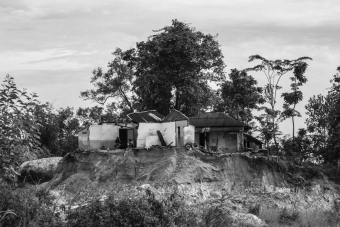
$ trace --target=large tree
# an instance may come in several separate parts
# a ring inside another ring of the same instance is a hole
[[[0,155],[10,154],[11,149],[19,145],[23,145],[32,148],[39,146],[39,120],[35,114],[36,107],[38,104],[38,100],[36,100],[37,95],[34,93],[30,94],[25,90],[19,90],[14,82],[14,78],[7,75],[0,88]]]
[[[327,150],[328,133],[330,129],[330,123],[328,120],[328,115],[331,111],[332,106],[331,105],[329,98],[319,94],[319,95],[311,97],[308,101],[307,105],[305,106],[306,110],[307,117],[305,122],[307,126],[307,130],[312,138],[314,151],[318,154],[325,153],[323,152]]]
[[[329,105],[327,118],[329,130],[328,131],[328,144],[327,151],[324,156],[326,162],[335,162],[335,160],[340,159],[340,153],[339,155],[340,145],[340,140],[339,142],[340,134],[340,66],[337,69],[338,72],[334,75],[332,81],[331,79],[332,86],[329,91],[327,95],[327,107]]]
[[[39,104],[38,100],[36,100],[37,95],[34,93],[29,93],[25,90],[18,89],[13,77],[7,75],[0,87],[0,182],[2,177],[3,178],[12,183],[14,182],[18,173],[14,170],[17,169],[23,161],[27,161],[28,158],[40,152],[39,148],[40,144],[39,135],[40,120],[35,113],[36,109]]]
[[[266,102],[270,105],[271,109],[272,116],[272,124],[275,125],[277,114],[274,114],[277,112],[275,108],[278,90],[282,88],[279,84],[281,77],[291,71],[305,63],[306,60],[313,60],[308,57],[303,57],[293,60],[268,60],[263,57],[259,55],[253,55],[249,57],[249,62],[257,60],[261,61],[261,63],[251,68],[246,69],[246,71],[259,71],[264,73],[266,77],[267,81],[265,88],[265,92]],[[276,133],[275,131],[276,127],[272,127],[272,133],[276,148],[277,149]]]
[[[224,78],[224,74],[223,70],[225,66],[221,50],[215,36],[208,34],[204,34],[185,23],[173,19],[171,26],[167,26],[154,32],[158,33],[147,38],[147,41],[138,42],[135,47],[125,52],[124,60],[128,61],[130,66],[133,70],[136,77],[134,84],[134,90],[137,96],[136,103],[141,110],[151,109],[155,109],[163,114],[167,114],[170,108],[175,108],[190,116],[195,114],[199,111],[204,109],[211,104],[209,97],[213,94],[212,90],[207,82],[212,81],[219,81]]]
[[[95,107],[79,108],[77,109],[76,114],[77,117],[81,126],[88,126],[95,123],[99,123],[101,119],[102,115],[104,115],[104,107],[100,106],[93,106]]]

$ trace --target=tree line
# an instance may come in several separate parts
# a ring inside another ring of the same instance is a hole
[[[319,157],[326,163],[333,163],[339,158],[338,149],[340,145],[338,141],[340,117],[338,109],[340,108],[340,66],[331,82],[331,87],[327,95],[318,95],[310,98],[306,107],[307,120],[305,129],[299,129],[295,136],[295,119],[302,116],[296,109],[296,105],[303,100],[302,86],[307,83],[308,76],[305,75],[311,58],[303,57],[291,60],[270,60],[258,55],[249,56],[249,62],[256,62],[253,67],[244,69],[232,69],[229,73],[225,72],[225,65],[222,52],[216,36],[198,31],[189,24],[174,19],[171,25],[155,31],[146,41],[137,42],[135,46],[127,50],[117,48],[113,53],[113,60],[108,63],[106,71],[101,67],[94,69],[90,81],[93,85],[93,89],[83,91],[80,95],[82,99],[95,101],[98,105],[93,107],[75,109],[70,107],[56,109],[49,103],[40,103],[37,99],[37,95],[17,88],[13,78],[7,75],[0,90],[0,132],[1,169],[18,160],[15,150],[20,152],[24,149],[44,155],[62,156],[78,147],[75,132],[80,128],[98,122],[103,114],[118,118],[124,118],[129,113],[136,111],[155,110],[164,115],[168,114],[171,109],[176,109],[190,117],[205,111],[223,111],[238,120],[253,126],[254,133],[260,137],[266,148],[283,153],[288,157],[302,161],[310,157]],[[291,119],[293,127],[292,135],[282,136],[278,126],[285,119]],[[250,73],[260,71],[267,80],[265,87],[259,86],[256,79]],[[280,82],[287,79],[291,80],[290,91],[279,94]],[[276,105],[278,99],[283,99],[284,103],[281,108]]]

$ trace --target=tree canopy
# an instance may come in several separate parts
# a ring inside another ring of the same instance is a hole
[[[294,80],[303,81],[307,79],[304,76],[307,66],[306,60],[313,60],[308,57],[301,57],[297,59],[293,60],[269,60],[259,55],[253,55],[249,57],[249,62],[257,60],[261,61],[261,63],[251,68],[246,69],[246,71],[259,71],[264,73],[266,77],[267,81],[265,88],[265,94],[266,102],[271,106],[271,112],[268,114],[272,114],[272,124],[275,125],[276,118],[279,116],[275,108],[277,96],[277,91],[282,88],[279,84],[281,77],[289,72],[294,71]],[[293,86],[294,91],[293,96],[287,94],[282,96],[286,98],[286,110],[290,104],[293,104],[298,102],[301,96],[297,96],[298,92],[297,91],[296,82]],[[277,149],[278,144],[276,140],[276,134],[275,130],[278,130],[278,127],[272,127],[272,133],[276,148]]]
[[[85,100],[92,100],[102,105],[106,104],[110,100],[109,106],[114,109],[114,110],[117,115],[130,113],[134,111],[131,88],[132,88],[132,83],[134,79],[133,73],[131,69],[123,59],[123,54],[121,49],[117,48],[113,54],[115,59],[108,63],[108,68],[107,72],[103,72],[103,68],[99,67],[93,70],[93,75],[90,82],[94,85],[95,89],[92,89],[81,92],[81,97]]]
[[[147,41],[138,42],[135,48],[126,51],[124,59],[133,70],[136,78],[134,82],[133,89],[137,96],[135,100],[140,110],[155,109],[163,114],[167,114],[172,107],[190,116],[209,106],[209,97],[212,92],[208,82],[211,81],[220,81],[224,78],[224,74],[223,70],[225,66],[221,50],[215,36],[208,34],[204,34],[185,23],[173,19],[171,26],[167,26],[154,32],[160,32],[147,38]]]
[[[231,115],[240,120],[244,122],[248,122],[253,119],[252,110],[259,108],[259,104],[263,104],[265,100],[262,95],[262,87],[257,86],[257,82],[252,76],[248,75],[246,71],[240,71],[236,69],[232,69],[229,75],[230,80],[225,80],[221,85],[221,95],[223,100],[222,105]]]

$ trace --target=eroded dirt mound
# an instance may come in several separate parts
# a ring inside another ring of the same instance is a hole
[[[331,210],[339,197],[336,190],[336,185],[332,184],[322,173],[317,173],[302,167],[295,167],[284,161],[271,161],[267,157],[257,158],[244,154],[207,155],[184,150],[171,148],[167,149],[128,151],[121,151],[113,153],[103,152],[95,152],[68,154],[59,162],[53,179],[42,187],[51,189],[60,204],[78,204],[87,203],[85,199],[104,196],[113,192],[117,192],[117,185],[126,185],[129,196],[134,197],[134,194],[145,193],[141,184],[149,186],[145,188],[152,188],[152,192],[160,197],[176,192],[185,201],[190,204],[199,204],[203,202],[211,202],[222,203],[237,215],[241,214],[248,220],[250,216],[249,211],[257,207],[261,217],[270,223],[270,219],[277,218],[284,209],[298,211],[302,215],[309,215],[319,210],[326,211]]]
[[[172,155],[162,158],[160,161],[148,166],[140,171],[136,179],[139,181],[151,181],[155,184],[160,184],[158,185],[173,183],[180,184],[184,183],[189,184],[197,182],[208,182],[217,181],[221,180],[221,170],[210,163],[207,163],[195,157],[186,155],[184,152],[174,149]]]
[[[60,161],[56,171],[55,177],[48,183],[48,187],[52,189],[60,185],[73,185],[75,181],[70,179],[82,179],[79,186],[75,185],[75,190],[83,185],[96,184],[101,185],[113,182],[130,183],[135,182],[148,183],[159,186],[173,184],[190,184],[206,182],[213,182],[218,184],[228,191],[239,190],[254,186],[261,187],[266,187],[271,186],[278,187],[282,187],[287,184],[283,174],[279,173],[275,168],[267,163],[258,161],[255,163],[250,159],[244,155],[240,154],[225,156],[195,156],[181,149],[169,149],[128,151],[117,153],[98,152],[69,154]]]
[[[154,150],[123,151],[112,153],[105,152],[71,153],[64,157],[59,163],[52,180],[46,184],[45,188],[52,189],[62,189],[68,192],[76,193],[85,188],[106,188],[118,182],[121,183],[143,184],[147,183],[157,187],[173,185],[188,185],[192,188],[194,184],[210,183],[212,190],[218,189],[231,193],[235,191],[239,192],[248,188],[256,187],[268,190],[272,190],[278,187],[285,187],[289,186],[287,175],[279,171],[280,169],[272,163],[258,159],[249,158],[246,154],[233,154],[220,156],[196,154],[182,149],[169,148],[171,149],[152,149]]]

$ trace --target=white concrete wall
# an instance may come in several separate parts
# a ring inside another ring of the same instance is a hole
[[[169,145],[171,142],[171,146],[176,146],[176,123],[174,122],[168,122],[164,123],[161,123],[161,130],[160,130],[162,134],[167,145]]]
[[[176,146],[183,146],[185,144],[184,141],[184,127],[188,126],[188,122],[187,120],[184,120],[180,121],[176,121],[175,124],[176,141],[175,147]],[[178,131],[178,127],[180,130],[180,136],[179,138]]]
[[[189,126],[183,128],[184,134],[184,142],[183,140],[184,145],[188,143],[194,143],[195,141],[195,127],[191,125],[187,125]]]
[[[89,147],[92,149],[100,149],[103,143],[107,149],[108,148],[113,149],[114,147],[116,138],[119,137],[119,129],[122,127],[113,123],[103,123],[105,124],[97,125],[91,125],[89,128]],[[132,138],[133,140],[133,130],[129,130],[128,133],[128,140],[132,136],[131,140]],[[128,127],[133,127],[133,125],[131,124],[127,124]]]
[[[84,129],[78,132],[78,145],[79,149],[84,150],[88,147],[88,129],[86,129],[88,128]]]
[[[157,145],[161,146],[161,143],[159,139],[158,134],[157,136],[153,135],[148,135],[150,136],[146,136],[145,144],[145,148],[146,146],[147,148],[153,146],[153,145]]]
[[[162,133],[161,127],[161,123],[139,123],[138,132],[137,143],[137,147],[143,147],[143,149],[146,145],[146,137],[149,136],[153,136],[157,135],[157,130],[161,131]]]
[[[90,141],[95,140],[115,140],[119,135],[119,128],[121,127],[113,124],[103,124],[101,125],[91,125],[90,128]]]
[[[157,130],[159,130],[163,136],[165,141],[167,145],[171,143],[172,142],[171,146],[175,146],[176,142],[175,122],[168,122],[166,123],[140,123],[139,126],[138,130],[137,147],[145,147],[146,145],[146,137],[149,136],[157,136]]]
[[[196,145],[200,145],[199,142],[199,141],[200,137],[199,139],[200,134],[197,132],[195,132],[195,141]]]
[[[217,137],[218,132],[210,132],[209,135],[209,141],[210,139],[209,143],[210,147],[216,147],[217,149],[218,141],[218,135]]]
[[[217,132],[218,144],[218,148],[221,148],[222,149],[226,147],[225,138],[225,133],[223,132]]]

